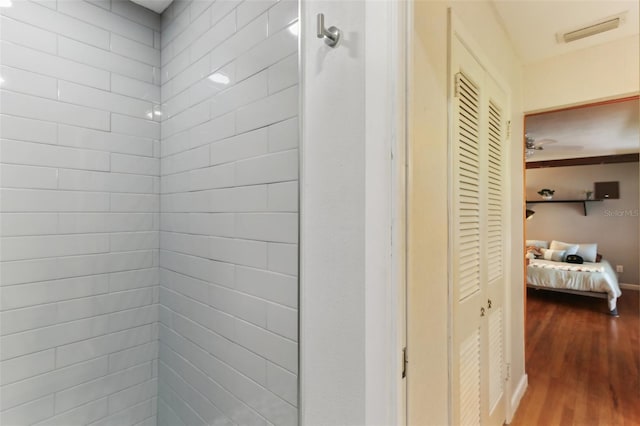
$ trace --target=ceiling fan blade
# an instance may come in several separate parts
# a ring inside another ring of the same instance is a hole
[[[557,140],[551,139],[542,139],[538,140],[535,140],[534,144],[536,147],[545,145],[549,144],[553,144],[558,142]]]

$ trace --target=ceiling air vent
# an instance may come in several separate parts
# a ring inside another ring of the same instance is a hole
[[[626,11],[625,13],[614,16],[585,27],[563,33],[558,33],[557,38],[559,42],[569,43],[581,39],[618,28],[624,21]]]

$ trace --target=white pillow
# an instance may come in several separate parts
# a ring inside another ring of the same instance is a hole
[[[549,243],[548,241],[538,240],[526,240],[526,247],[534,246],[540,248],[549,248]]]
[[[562,250],[566,251],[566,255],[574,255],[577,253],[579,246],[578,244],[567,243],[559,241],[553,240],[551,243],[549,248],[552,250]]]
[[[566,254],[566,250],[558,250],[546,249],[542,248],[541,250],[543,254],[543,258],[546,260],[561,262],[564,260]]]
[[[582,257],[585,262],[595,262],[597,255],[597,243],[591,243],[589,244],[579,244],[578,250],[576,254]]]

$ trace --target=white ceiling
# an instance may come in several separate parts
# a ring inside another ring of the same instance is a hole
[[[554,139],[556,143],[543,145],[543,151],[538,150],[526,161],[538,161],[631,153],[640,152],[640,101],[636,99],[627,101],[547,113],[527,117],[525,125],[527,134],[537,140]]]
[[[514,47],[524,66],[572,52],[622,39],[639,33],[640,1],[634,0],[491,0]],[[640,122],[639,101],[635,101],[547,113],[526,118],[526,132],[536,140],[553,139],[558,143],[544,145],[544,150],[538,150],[526,161],[537,161],[640,152]],[[581,28],[625,12],[625,20],[619,28],[569,43],[558,43],[556,35]]]
[[[135,3],[140,5],[157,13],[160,14],[166,9],[173,0],[130,0]]]
[[[601,0],[591,1],[577,0],[493,0],[497,12],[501,19],[506,30],[509,35],[520,58],[524,64],[536,62],[540,60],[624,38],[639,33],[639,0]],[[625,11],[627,12],[625,21],[619,28],[569,43],[558,43],[555,36],[559,32],[563,33],[584,27]]]

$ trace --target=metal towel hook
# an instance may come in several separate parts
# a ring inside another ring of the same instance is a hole
[[[332,26],[326,29],[324,25],[324,16],[321,12],[317,16],[317,38],[324,38],[327,45],[331,47],[335,47],[340,40],[341,32],[336,26]]]

